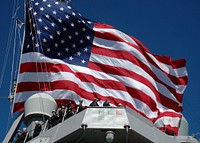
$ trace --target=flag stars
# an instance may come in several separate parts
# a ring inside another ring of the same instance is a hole
[[[86,62],[83,58],[83,60],[81,60],[81,63],[84,64]]]
[[[39,9],[42,11],[44,11],[44,8],[42,7]]]
[[[47,41],[44,37],[42,41],[45,43],[47,42]]]
[[[65,27],[64,26],[63,31],[67,31],[67,28]]]
[[[37,20],[40,22],[42,22],[42,19],[40,18]]]
[[[72,26],[70,27],[74,27],[74,23],[69,24]]]
[[[36,16],[37,14],[37,12],[34,12],[33,15]]]
[[[54,47],[58,47],[58,44],[56,43],[55,42]]]
[[[72,44],[72,47],[75,48],[76,48],[76,44]]]
[[[64,11],[64,8],[62,7],[59,8],[61,9],[59,10]]]
[[[77,16],[76,15],[73,11],[72,14],[73,16]]]
[[[65,18],[68,19],[69,19],[70,16],[69,15],[65,15]]]
[[[84,28],[83,26],[82,31],[85,32],[86,30],[85,26]]]
[[[63,40],[61,40],[61,44],[64,44],[66,42]]]
[[[88,39],[89,41],[91,38],[89,35],[85,37]]]
[[[48,26],[45,26],[44,29],[47,30],[49,29]]]
[[[41,33],[41,31],[39,30],[37,30],[37,34],[40,35]]]
[[[59,52],[56,54],[59,56],[61,56],[61,53]]]
[[[62,33],[60,31],[56,31],[57,35],[60,35]]]
[[[86,46],[84,49],[84,52],[87,52],[88,50],[88,48]]]
[[[56,15],[58,13],[55,11],[53,11],[53,14]]]
[[[30,7],[29,10],[30,11],[34,8]]]
[[[69,34],[68,39],[70,39],[71,41],[72,37],[71,34],[70,36]]]
[[[52,39],[54,38],[53,35],[49,35],[49,38]]]
[[[71,61],[74,59],[71,55],[69,58],[70,62]]]
[[[43,2],[46,2],[46,0],[43,0]]]
[[[37,2],[34,4],[37,6],[40,4]]]
[[[58,20],[61,24],[62,23],[62,19],[59,18]]]
[[[30,47],[29,43],[27,46],[27,49],[31,48]]]
[[[77,32],[75,32],[75,35],[78,36],[80,34]]]
[[[50,52],[52,50],[49,48],[47,48],[47,52]]]
[[[77,52],[77,56],[81,56],[81,52],[79,52],[81,51]]]
[[[35,47],[39,47],[39,44],[37,43],[36,42]]]
[[[69,9],[71,9],[71,7],[69,6],[66,7]]]
[[[55,23],[53,21],[51,24],[52,27],[55,27]]]
[[[50,16],[47,14],[45,14],[45,17],[49,19]]]
[[[51,6],[51,4],[49,4],[46,6],[50,8]]]
[[[64,49],[66,50],[64,51],[67,51],[68,53],[69,49],[68,47]]]
[[[80,42],[82,45],[84,41],[81,39]]]
[[[55,2],[56,5],[60,4],[58,3],[60,2]]]

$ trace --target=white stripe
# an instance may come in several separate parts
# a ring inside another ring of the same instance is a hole
[[[171,81],[161,70],[154,66],[150,63],[147,60],[144,56],[144,55],[139,52],[138,50],[127,44],[122,42],[111,41],[98,38],[95,37],[93,41],[93,44],[102,48],[114,50],[121,50],[129,52],[135,57],[138,59],[150,68],[157,77],[162,81],[171,87],[175,89],[177,93],[179,93],[183,94],[183,92],[186,87],[187,86],[181,85],[177,85],[171,82]],[[149,74],[148,76],[150,76]]]
[[[129,61],[124,60],[110,57],[102,56],[103,55],[92,54],[90,58],[90,60],[97,63],[106,64],[112,66],[123,68],[129,70],[138,74],[142,76],[148,80],[148,81],[152,83],[152,84],[158,92],[159,92],[163,95],[172,100],[179,103],[178,101],[173,95],[166,87],[159,83],[154,81],[146,72],[139,67],[135,65]],[[139,85],[143,84],[137,81],[133,80],[131,83]],[[145,92],[146,94],[151,93],[149,94],[154,95],[154,93],[153,93],[150,88],[150,90],[149,90]],[[144,89],[149,89],[148,87]],[[155,100],[155,96],[154,96],[154,100]],[[137,89],[141,90],[140,88]],[[143,90],[142,90],[143,92],[145,91]],[[128,83],[130,82],[126,82]]]
[[[55,100],[58,99],[58,100],[63,99],[72,100],[76,102],[77,104],[79,100],[82,99],[84,100],[84,105],[86,106],[90,106],[88,105],[92,102],[90,100],[83,98],[82,98],[77,94],[73,91],[69,90],[55,90],[53,91],[49,91],[51,92],[44,91],[44,93],[46,93],[52,96]],[[150,108],[144,103],[139,100],[135,99],[134,98],[135,104],[135,105],[133,104],[132,104],[136,109],[137,110],[143,113],[150,119],[156,118],[157,116],[157,112],[152,112]],[[42,91],[31,91],[29,92],[25,92],[17,93],[15,97],[15,103],[19,102],[23,102],[27,101],[27,99],[31,96],[36,93],[40,93]],[[136,104],[137,107],[135,107]]]
[[[178,127],[180,120],[180,118],[179,117],[175,117],[165,116],[166,117],[162,117],[155,121],[154,124],[156,127],[161,128],[166,126],[164,125],[169,125],[173,127]]]
[[[148,53],[147,53],[152,60],[164,71],[171,75],[175,76],[176,77],[181,77],[188,76],[188,75],[187,71],[185,67],[173,69],[172,66],[162,63],[159,62],[152,54]]]
[[[104,28],[98,28],[94,27],[93,30],[99,32],[103,33],[108,32],[116,35],[127,42],[129,42],[136,45],[138,44],[131,38],[129,38],[131,37],[126,34],[116,29]]]
[[[170,66],[159,62],[153,55],[147,52],[146,52],[155,63],[159,65],[158,66],[169,74],[170,74],[177,77],[181,77],[186,76],[188,75],[186,69],[187,68],[182,68],[174,69]],[[127,42],[129,42],[136,45],[138,44],[131,38],[130,37],[130,36],[116,29],[104,28],[94,28],[94,31],[101,32],[101,33],[108,32],[114,34],[119,37],[126,41]],[[115,40],[114,42],[116,42]]]

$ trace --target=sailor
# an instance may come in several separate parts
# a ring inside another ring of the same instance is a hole
[[[24,141],[27,135],[27,129],[25,128],[23,128],[23,132],[21,136],[22,140]],[[26,139],[26,141],[27,141],[27,140]]]
[[[49,126],[50,128],[54,126],[58,123],[59,123],[59,118],[55,110],[52,110],[52,115],[49,120]]]
[[[22,138],[22,134],[21,130],[18,130],[17,133],[17,137],[15,141],[15,143],[22,143],[23,142]]]
[[[110,100],[107,98],[105,102],[104,101],[103,106],[110,106]]]
[[[83,104],[83,100],[79,100],[79,104],[76,105],[76,113],[81,112],[83,109],[84,111],[84,108],[82,104]]]
[[[42,129],[41,124],[40,125],[39,121],[35,121],[35,126],[33,134],[33,138],[39,135]]]
[[[73,110],[73,107],[71,106],[67,108],[66,114],[66,118],[68,118],[74,115],[75,114]]]
[[[92,103],[91,102],[89,106],[99,106],[97,102],[98,102],[99,99],[97,98],[95,98]]]
[[[62,108],[58,111],[59,121],[60,123],[62,121],[64,116],[65,116],[65,111],[66,107],[64,105],[60,107]],[[64,117],[64,119],[65,119],[65,118]]]

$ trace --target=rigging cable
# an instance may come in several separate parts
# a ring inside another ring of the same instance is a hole
[[[1,70],[0,79],[0,89],[2,85],[2,84],[5,71],[7,63],[8,57],[10,50],[12,40],[13,32],[15,24],[13,23],[15,19],[16,14],[19,8],[20,7],[16,7],[18,6],[18,2],[17,0],[17,4],[15,0],[14,0],[13,9],[13,17],[12,15],[11,20],[9,32],[7,43],[5,54],[5,56],[3,62],[3,66]]]

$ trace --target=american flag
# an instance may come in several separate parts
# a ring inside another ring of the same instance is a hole
[[[182,110],[182,96],[187,84],[187,73],[184,59],[174,61],[169,57],[154,55],[139,41],[133,37],[122,32],[109,25],[98,23],[84,18],[75,10],[64,2],[53,0],[26,0],[26,25],[23,49],[16,94],[14,102],[14,112],[23,110],[23,106],[26,100],[32,95],[36,93],[43,92],[47,93],[55,99],[59,106],[64,102],[70,100],[76,102],[83,99],[85,105],[89,105],[94,98],[99,98],[101,103],[108,98],[113,106],[117,106],[120,102],[123,106],[128,106],[155,123],[158,128],[168,130],[174,134],[177,134],[178,126],[180,120],[182,116],[180,113]]]

